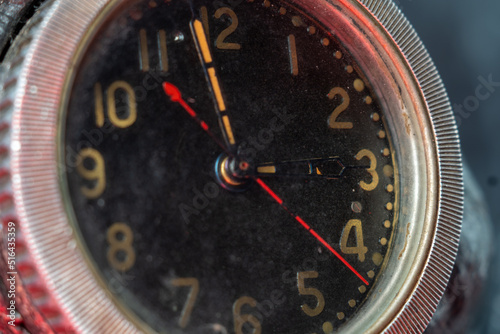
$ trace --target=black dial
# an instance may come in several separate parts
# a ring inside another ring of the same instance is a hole
[[[91,39],[77,68],[68,99],[63,138],[70,212],[92,262],[117,302],[158,333],[331,333],[351,318],[369,296],[387,258],[397,210],[398,190],[391,139],[377,96],[346,47],[305,12],[283,1],[240,1],[230,8],[201,1],[152,1],[129,1],[119,6]]]

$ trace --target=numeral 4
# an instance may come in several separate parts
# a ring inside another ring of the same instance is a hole
[[[341,240],[340,244],[341,250],[344,254],[357,254],[360,262],[365,262],[365,255],[368,251],[368,248],[364,246],[363,232],[362,227],[362,221],[353,219],[349,221],[345,227],[342,233]],[[350,234],[353,229],[354,229],[356,244],[355,246],[347,246]]]

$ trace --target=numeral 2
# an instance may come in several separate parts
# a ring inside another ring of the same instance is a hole
[[[340,96],[342,99],[341,105],[336,108],[333,113],[329,116],[328,120],[328,124],[330,128],[335,129],[353,129],[353,122],[341,122],[337,121],[339,115],[345,111],[348,107],[350,103],[350,99],[348,94],[345,89],[339,87],[335,87],[329,92],[328,96],[332,101],[336,96]]]
[[[217,10],[214,15],[216,19],[220,19],[224,16],[229,16],[231,22],[230,26],[223,30],[216,39],[215,45],[217,49],[224,50],[240,50],[242,45],[238,43],[226,42],[226,39],[236,31],[238,27],[239,23],[238,17],[235,12],[231,9],[227,7],[222,7]],[[206,7],[202,7],[201,12],[202,20],[208,36],[209,34],[208,30],[209,24],[208,11]]]

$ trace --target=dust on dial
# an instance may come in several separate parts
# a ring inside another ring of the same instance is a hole
[[[173,333],[331,333],[343,326],[367,300],[389,254],[391,238],[397,214],[398,191],[393,152],[381,108],[361,70],[343,45],[306,13],[282,1],[243,1],[234,7],[213,7],[211,2],[164,1],[128,1],[117,8],[97,29],[83,53],[70,88],[63,126],[61,148],[67,167],[67,204],[82,245],[116,302],[155,331]]]

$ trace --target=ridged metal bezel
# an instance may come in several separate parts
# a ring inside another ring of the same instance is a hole
[[[464,191],[462,159],[458,132],[450,103],[444,86],[437,70],[430,56],[411,25],[394,3],[377,0],[362,0],[363,4],[369,9],[385,28],[401,51],[410,66],[421,89],[429,111],[434,133],[439,165],[439,201],[436,230],[429,256],[418,284],[402,310],[388,329],[386,333],[398,333],[423,332],[427,326],[438,305],[446,288],[458,250],[463,214],[463,195]]]

